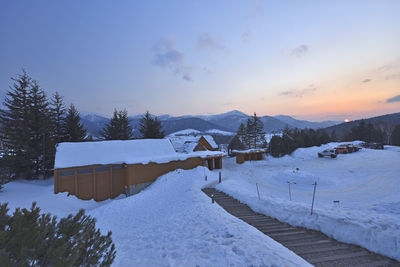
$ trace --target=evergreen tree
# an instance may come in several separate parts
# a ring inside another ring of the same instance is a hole
[[[110,266],[115,258],[115,247],[111,240],[111,231],[106,235],[101,235],[100,230],[95,227],[95,219],[85,215],[82,209],[75,215],[70,215],[60,220],[50,214],[40,214],[40,210],[34,202],[30,210],[24,209],[16,209],[12,215],[8,214],[7,203],[0,205],[0,259],[3,266]]]
[[[87,131],[81,123],[80,121],[80,117],[79,113],[73,104],[71,104],[68,109],[67,114],[65,120],[65,131],[66,135],[65,137],[65,141],[70,142],[78,142],[85,141]]]
[[[50,107],[53,126],[53,130],[52,135],[53,135],[54,143],[57,144],[64,141],[66,137],[65,129],[65,125],[66,109],[63,99],[63,97],[57,92],[52,96],[51,101],[51,107]]]
[[[243,123],[241,123],[238,129],[237,133],[236,137],[237,136],[242,143],[246,143],[247,134],[246,133],[246,129]]]
[[[165,134],[162,130],[161,122],[159,121],[157,117],[153,117],[149,112],[150,111],[146,111],[146,112],[141,119],[139,123],[139,131],[141,134],[143,139],[144,138],[149,138],[160,139],[164,138]]]
[[[109,123],[105,125],[105,127],[100,131],[100,135],[106,140],[127,140],[132,139],[133,135],[132,132],[132,128],[130,125],[127,111],[125,110],[120,111],[114,110],[113,117],[111,118]]]
[[[235,135],[232,139],[228,146],[228,151],[229,155],[233,155],[234,153],[231,151],[236,150],[245,150],[246,148],[238,136],[239,135]]]
[[[52,123],[50,113],[48,100],[44,91],[39,86],[37,82],[33,80],[31,89],[29,93],[29,118],[28,123],[30,134],[29,150],[27,152],[32,163],[33,177],[36,178],[49,175],[54,163],[53,160],[54,151],[53,147],[54,145],[51,133],[52,131]]]
[[[280,157],[282,154],[282,139],[280,136],[274,135],[271,139],[269,145],[269,153],[274,157]]]
[[[265,138],[264,126],[261,120],[257,117],[256,112],[252,117],[247,120],[246,129],[246,144],[248,148],[258,148],[265,147],[266,143]]]
[[[396,125],[391,135],[390,140],[392,145],[400,146],[400,124],[398,125]]]
[[[5,109],[0,110],[0,124],[2,124],[1,131],[2,140],[4,143],[6,154],[3,159],[7,161],[7,165],[13,170],[15,177],[31,177],[32,163],[29,156],[30,144],[30,131],[28,122],[30,119],[30,99],[29,94],[32,84],[32,80],[24,70],[17,78],[11,78],[13,82],[13,85],[7,93],[4,102]]]

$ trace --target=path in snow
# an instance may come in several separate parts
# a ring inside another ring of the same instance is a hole
[[[220,191],[218,191],[214,188],[204,188],[203,192],[213,199],[230,214],[239,218],[288,248],[315,266],[400,266],[400,262],[394,260],[368,251],[360,247],[342,243],[330,238],[319,232],[291,226],[287,224],[253,211],[246,205]]]

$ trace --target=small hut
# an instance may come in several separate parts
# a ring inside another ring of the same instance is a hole
[[[262,160],[263,158],[263,154],[264,154],[266,150],[264,149],[249,149],[247,150],[233,150],[233,154],[234,152],[236,156],[236,163],[241,164],[245,162],[245,161]]]
[[[99,201],[115,197],[123,193],[129,194],[136,193],[147,186],[154,181],[160,176],[171,171],[178,169],[190,169],[200,166],[204,166],[211,159],[215,157],[223,157],[222,153],[214,151],[202,151],[189,153],[185,154],[181,153],[177,153],[171,143],[168,139],[141,139],[139,140],[86,142],[64,143],[60,143],[57,148],[54,171],[54,193],[67,192],[83,200],[92,199]]]

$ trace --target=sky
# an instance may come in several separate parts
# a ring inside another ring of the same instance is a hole
[[[22,1],[1,0],[0,5],[0,96],[2,100],[12,82],[10,77],[15,77],[25,69],[49,95],[57,91],[64,96],[66,103],[74,103],[81,112],[90,112],[110,116],[114,109],[126,109],[130,115],[139,114],[147,110],[154,114],[187,115],[213,114],[239,110],[248,114],[269,115],[283,114],[315,121],[365,118],[400,111],[400,1],[339,0],[335,1],[203,1],[93,1]]]

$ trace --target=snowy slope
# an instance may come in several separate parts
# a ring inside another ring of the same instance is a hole
[[[257,211],[277,218],[288,223],[321,231],[337,240],[362,246],[368,249],[400,260],[400,181],[399,177],[400,169],[400,147],[388,147],[384,150],[376,150],[364,149],[356,153],[340,155],[335,159],[317,157],[317,152],[327,148],[332,148],[338,144],[332,143],[324,146],[298,149],[292,155],[281,158],[273,158],[269,157],[265,160],[257,162],[247,162],[242,165],[236,164],[234,158],[224,160],[224,175],[226,179],[218,188],[246,203]],[[317,183],[315,213],[310,215],[313,187],[315,180]],[[288,181],[297,183],[291,185],[292,201],[289,201],[288,186]],[[258,183],[262,200],[257,199],[256,183]],[[339,203],[335,204],[336,199]]]
[[[250,265],[259,266],[310,266],[304,260],[249,225],[229,214],[217,204],[212,204],[209,198],[202,192],[201,188],[217,182],[218,173],[209,171],[201,166],[196,169],[187,171],[178,170],[165,175],[139,194],[126,198],[101,202],[79,200],[72,196],[68,197],[66,193],[61,193],[56,195],[52,193],[52,185],[47,183],[13,182],[5,185],[4,192],[0,193],[0,202],[8,201],[12,209],[16,207],[29,207],[32,201],[38,201],[38,205],[45,211],[60,216],[65,216],[67,212],[76,212],[80,208],[85,208],[90,215],[96,217],[98,226],[104,232],[111,230],[113,240],[116,246],[117,256],[113,266],[246,266]],[[208,182],[204,181],[205,173],[209,177]]]

